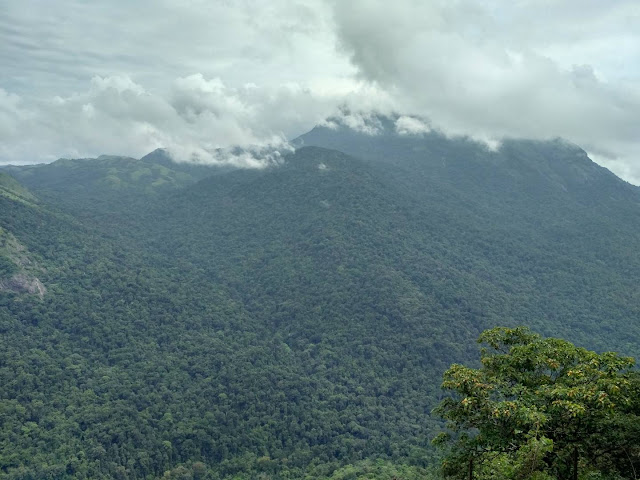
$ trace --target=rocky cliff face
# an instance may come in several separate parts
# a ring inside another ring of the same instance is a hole
[[[42,298],[46,294],[47,290],[41,281],[37,277],[43,270],[27,249],[12,233],[0,228],[0,291],[11,291],[17,293],[36,294]]]
[[[42,299],[48,290],[46,288],[38,278],[30,276],[25,273],[19,273],[4,279],[0,279],[0,290],[7,291],[11,291],[18,293],[36,294]]]

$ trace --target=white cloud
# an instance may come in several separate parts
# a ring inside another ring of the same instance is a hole
[[[284,138],[273,138],[271,142],[262,145],[243,148],[219,149],[206,149],[197,144],[190,145],[182,143],[170,145],[165,149],[175,162],[189,162],[214,165],[230,165],[241,168],[259,169],[281,164],[284,154],[295,150]]]
[[[491,9],[469,1],[395,2],[393,6],[378,0],[356,0],[337,3],[335,16],[342,46],[363,78],[392,93],[397,111],[425,116],[438,128],[449,134],[469,135],[490,145],[501,137],[531,137],[536,138],[565,137],[591,151],[599,151],[608,157],[608,166],[629,179],[639,159],[636,155],[640,125],[640,96],[638,92],[640,49],[627,45],[625,52],[636,66],[635,70],[627,68],[624,83],[615,73],[611,59],[619,55],[614,40],[623,36],[640,45],[639,16],[629,16],[635,2],[620,2],[617,7],[590,4],[585,8],[581,2],[549,2],[549,19],[543,19],[539,2],[490,2]],[[584,51],[573,50],[575,56],[562,55],[573,42],[581,43]]]
[[[395,128],[397,133],[401,135],[414,135],[418,134],[429,133],[431,129],[423,120],[415,117],[405,116],[400,116],[395,122]]]
[[[169,94],[165,97],[153,93],[127,76],[94,77],[84,91],[66,97],[58,96],[45,100],[26,102],[16,95],[0,90],[0,139],[4,145],[0,151],[0,158],[4,163],[47,162],[59,157],[87,157],[107,153],[141,156],[156,148],[165,147],[180,161],[189,160],[217,163],[231,163],[245,167],[262,166],[279,161],[276,152],[288,148],[286,139],[303,132],[332,113],[338,101],[344,100],[343,96],[332,97],[325,92],[316,94],[312,88],[293,83],[267,88],[249,84],[236,88],[229,87],[219,78],[207,79],[200,73],[175,79]],[[230,146],[247,146],[241,153],[230,154]],[[359,95],[355,83],[354,95]]]
[[[26,113],[20,107],[21,100],[18,95],[12,94],[0,88],[0,139],[7,139],[9,140],[17,134],[18,121],[25,116]]]
[[[352,112],[400,112],[399,132],[408,133],[423,129],[411,119],[428,118],[427,127],[474,138],[495,149],[501,137],[564,137],[593,153],[607,166],[630,181],[640,182],[637,133],[640,129],[640,17],[636,1],[530,0],[477,2],[469,0],[401,0],[391,3],[380,0],[257,0],[250,2],[220,2],[160,0],[98,2],[7,0],[0,22],[0,162],[44,161],[58,157],[119,153],[138,156],[160,145],[177,151],[212,152],[235,143],[265,145],[301,134],[345,106],[343,123],[363,132],[376,133],[370,115]]]

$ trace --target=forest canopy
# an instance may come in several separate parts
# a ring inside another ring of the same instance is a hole
[[[640,377],[634,368],[634,359],[609,352],[598,354],[557,338],[544,338],[523,327],[513,328],[498,327],[484,332],[478,340],[486,346],[481,350],[481,368],[476,369],[454,364],[445,373],[442,387],[452,393],[435,410],[448,421],[449,432],[440,434],[433,443],[450,448],[443,462],[444,475],[452,478],[523,479],[635,478],[640,469],[640,435],[638,389]]]
[[[204,478],[208,480],[270,478],[409,480],[428,477],[440,462],[430,440],[442,430],[443,421],[429,414],[443,397],[439,380],[453,362],[477,367],[478,348],[474,340],[488,327],[526,323],[545,336],[563,338],[597,352],[613,350],[639,358],[640,306],[637,301],[640,261],[640,192],[591,162],[584,151],[561,142],[511,141],[494,153],[466,139],[449,139],[436,133],[410,137],[396,134],[390,119],[388,131],[374,137],[339,129],[317,129],[277,166],[258,170],[234,170],[172,163],[160,150],[139,160],[117,157],[61,161],[39,166],[6,167],[15,179],[0,194],[0,475],[10,480]],[[581,476],[597,471],[632,472],[627,457],[603,452],[600,471],[584,468],[588,452],[578,449]],[[627,445],[636,445],[637,432],[612,425],[611,432],[625,432]],[[630,419],[627,411],[610,421]],[[571,467],[571,457],[556,462]]]

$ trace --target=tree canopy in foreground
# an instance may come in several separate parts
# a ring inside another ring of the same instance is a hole
[[[444,475],[455,478],[516,479],[636,478],[640,473],[640,379],[632,358],[609,352],[600,354],[577,347],[565,340],[542,337],[522,327],[512,329],[499,327],[483,332],[478,341],[486,345],[481,352],[481,368],[475,369],[455,364],[444,373],[443,388],[453,393],[441,402],[435,411],[448,421],[449,432],[440,434],[435,440],[436,444],[450,447],[443,463]]]

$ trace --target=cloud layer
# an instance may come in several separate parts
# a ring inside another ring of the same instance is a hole
[[[607,5],[597,2],[514,2],[493,2],[493,8],[480,9],[476,2],[406,2],[389,11],[388,2],[356,0],[336,4],[337,30],[343,47],[362,77],[394,95],[394,104],[399,111],[426,116],[446,132],[495,139],[507,136],[543,138],[561,136],[579,144],[613,167],[617,158],[636,183],[640,177],[640,151],[638,140],[640,129],[640,76],[637,67],[640,57],[639,12],[636,2],[617,2]],[[619,63],[610,61],[621,56],[627,59]],[[634,66],[624,64],[635,60]]]
[[[0,78],[0,163],[48,161],[61,156],[88,156],[111,153],[139,156],[159,146],[167,147],[184,158],[194,154],[205,161],[218,148],[234,145],[276,145],[313,127],[345,104],[351,112],[376,110],[407,115],[397,129],[405,134],[419,133],[425,126],[414,120],[416,115],[428,119],[428,124],[451,134],[466,134],[492,143],[505,136],[544,138],[562,136],[586,149],[592,157],[628,180],[640,184],[640,10],[635,0],[608,2],[594,0],[440,1],[328,0],[217,2],[167,0],[131,2],[102,2],[9,0],[6,13],[0,19],[0,59],[5,73]]]

